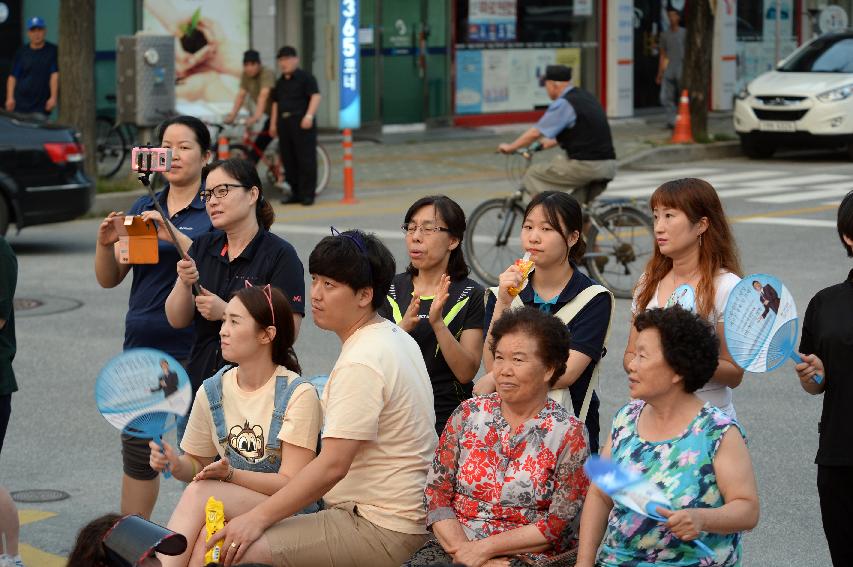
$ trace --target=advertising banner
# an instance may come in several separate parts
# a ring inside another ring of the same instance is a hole
[[[229,110],[239,90],[239,81],[242,70],[242,54],[250,46],[249,0],[143,0],[142,27],[146,33],[172,35],[175,39],[176,97],[177,108],[179,112],[202,116],[223,114]]]
[[[357,0],[340,0],[339,29],[339,44],[340,48],[339,59],[340,103],[338,125],[340,129],[353,128],[359,128],[361,115],[360,102],[360,90],[359,75],[360,51],[358,38],[359,22],[358,4]]]
[[[499,42],[516,40],[516,29],[517,13],[516,0],[469,0],[468,29],[468,42]]]

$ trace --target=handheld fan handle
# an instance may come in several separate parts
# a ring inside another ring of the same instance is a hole
[[[795,351],[790,353],[790,357],[795,363],[799,364],[805,362]],[[816,373],[812,379],[817,384],[821,384],[823,381],[823,377]]]
[[[163,476],[168,479],[172,477],[170,470],[170,464],[167,462],[166,467],[162,472]],[[157,445],[162,449],[163,449],[162,437],[158,435],[154,440]]]

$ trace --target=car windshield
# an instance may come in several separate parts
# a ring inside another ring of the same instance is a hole
[[[788,72],[852,73],[853,73],[853,37],[841,37],[831,37],[818,39],[804,47],[783,65],[778,68],[779,71]]]

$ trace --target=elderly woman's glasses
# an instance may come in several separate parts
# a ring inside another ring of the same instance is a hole
[[[209,200],[211,196],[215,196],[218,198],[222,198],[226,197],[232,188],[248,188],[240,184],[224,183],[208,189],[206,189],[201,192],[201,196],[203,200]]]
[[[413,223],[405,223],[401,225],[401,230],[408,235],[413,235],[420,229],[424,236],[430,236],[438,232],[449,232],[449,228],[437,226],[428,223],[420,225]]]

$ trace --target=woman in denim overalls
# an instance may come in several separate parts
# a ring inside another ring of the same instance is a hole
[[[190,544],[183,556],[163,558],[164,564],[186,566],[192,555],[194,563],[200,563],[205,548],[204,507],[211,496],[223,502],[226,520],[248,511],[284,486],[292,476],[316,456],[322,417],[319,400],[313,386],[297,374],[301,370],[292,347],[295,337],[292,312],[281,291],[268,285],[263,287],[247,287],[235,293],[226,309],[220,336],[223,356],[238,366],[227,366],[205,381],[197,394],[181,446],[184,452],[181,456],[164,441],[162,449],[152,442],[151,465],[158,472],[168,468],[177,479],[190,482],[168,524],[169,528],[186,536]],[[308,513],[319,510],[319,502],[302,511]]]

